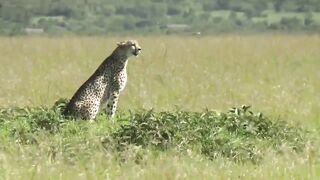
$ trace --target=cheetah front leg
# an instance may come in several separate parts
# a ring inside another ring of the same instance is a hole
[[[107,107],[106,111],[109,117],[113,118],[115,114],[117,107],[117,105],[119,97],[120,92],[118,91],[112,91],[109,96],[109,98],[107,102]]]

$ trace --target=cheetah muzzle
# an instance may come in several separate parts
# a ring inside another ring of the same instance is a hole
[[[128,58],[132,56],[132,55],[137,56],[141,53],[141,48],[136,40],[126,40],[128,41],[119,42],[117,47],[110,56],[106,58],[98,68],[89,78],[76,92],[71,99],[63,113],[66,116],[71,116],[75,118],[86,119],[93,120],[101,109],[105,109],[109,117],[113,117],[115,114],[120,93],[125,88],[127,80],[127,71],[126,69],[128,61]]]

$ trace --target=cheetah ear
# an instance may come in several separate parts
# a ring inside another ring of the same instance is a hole
[[[123,42],[118,42],[117,45],[120,46],[125,45],[125,42],[121,41]]]

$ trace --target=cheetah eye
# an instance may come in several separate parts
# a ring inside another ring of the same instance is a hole
[[[137,45],[132,45],[132,47],[136,50],[141,51],[141,48],[136,46]]]

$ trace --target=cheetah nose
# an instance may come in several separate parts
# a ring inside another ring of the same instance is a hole
[[[138,51],[141,51],[143,49],[139,48],[138,47]]]

